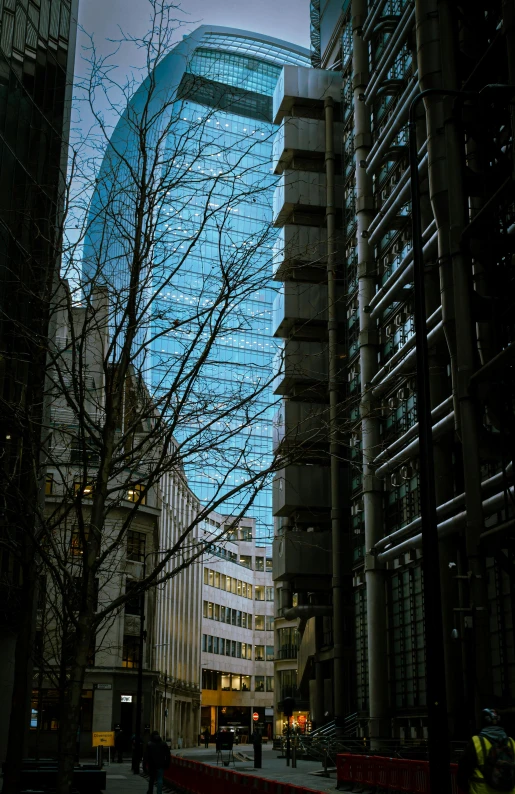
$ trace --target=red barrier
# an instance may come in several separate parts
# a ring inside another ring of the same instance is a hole
[[[422,761],[373,756],[346,754],[337,755],[337,775],[338,785],[346,783],[372,786],[381,791],[405,792],[407,794],[431,794],[429,780],[429,767],[428,762]],[[451,770],[452,790],[454,794],[463,794],[456,784],[457,764],[451,764]]]

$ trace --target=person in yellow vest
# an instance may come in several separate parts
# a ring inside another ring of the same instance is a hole
[[[500,717],[494,709],[485,709],[482,713],[482,720],[483,726],[478,735],[473,736],[459,761],[458,768],[457,782],[460,789],[467,794],[496,794],[496,792],[508,792],[515,794],[515,741],[509,737],[500,725]]]

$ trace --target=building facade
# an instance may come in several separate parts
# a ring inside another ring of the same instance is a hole
[[[202,670],[202,685],[201,732],[208,728],[212,736],[220,728],[234,729],[240,736],[250,737],[254,727],[258,727],[264,736],[271,737],[273,731],[274,676],[274,590],[272,576],[272,549],[255,537],[256,521],[248,518],[239,519],[237,527],[231,528],[221,544],[214,539],[225,526],[230,527],[234,522],[231,517],[212,513],[207,529],[213,536],[213,543],[204,556],[203,569]]]
[[[137,710],[140,706],[143,739],[155,728],[175,746],[189,746],[196,742],[200,697],[201,568],[197,561],[181,568],[182,562],[198,552],[199,529],[195,525],[200,505],[179,469],[166,472],[151,488],[133,481],[152,464],[150,450],[128,468],[119,468],[110,481],[110,497],[102,529],[102,560],[96,570],[96,612],[101,612],[121,596],[136,593],[99,623],[91,645],[83,686],[80,719],[80,753],[88,757],[92,752],[92,732],[122,730],[125,752],[129,754],[137,725]],[[71,586],[64,593],[48,569],[40,584],[36,625],[34,682],[28,753],[55,753],[62,705],[62,677],[69,670],[68,644],[74,641],[73,605],[79,594],[84,575],[83,559],[89,535],[90,507],[100,460],[93,439],[95,428],[102,427],[106,395],[104,363],[109,341],[108,306],[103,289],[91,297],[92,309],[78,306],[68,313],[68,286],[62,282],[55,318],[59,366],[50,369],[49,378],[62,389],[52,390],[45,493],[47,527],[53,527],[54,563],[65,571]],[[137,412],[136,403],[147,401],[148,393],[133,372],[124,385],[125,409],[119,436]],[[165,564],[162,573],[163,582],[141,594],[136,592],[139,583],[158,563],[161,555],[177,546],[178,550]],[[87,393],[77,412],[74,407],[79,376]],[[144,444],[144,420],[140,418],[132,444]],[[81,376],[77,374],[73,363],[76,350],[81,350]],[[81,438],[85,424],[92,434],[86,449]],[[142,669],[142,703],[138,700],[139,671]],[[90,331],[85,333],[88,313],[95,318]],[[84,504],[76,510],[74,506],[79,493]],[[181,534],[193,526],[184,542]],[[125,459],[131,454],[124,444]]]
[[[30,510],[20,511],[20,492],[26,505],[33,504],[38,497],[38,483],[34,482],[27,458],[22,455],[25,444],[30,446],[41,425],[41,404],[44,385],[45,349],[49,318],[49,300],[53,280],[58,272],[58,254],[56,246],[61,207],[60,199],[67,159],[67,147],[77,20],[77,0],[59,0],[28,4],[20,0],[3,3],[0,13],[1,36],[0,47],[1,166],[0,249],[0,347],[3,352],[0,379],[1,490],[4,507],[0,530],[10,537],[25,538],[33,526],[34,516]],[[33,636],[33,549],[27,548],[23,562],[25,587],[20,589],[20,568],[3,546],[1,589],[2,596],[0,657],[3,685],[0,700],[4,717],[0,730],[0,756],[4,759],[15,668],[20,672],[29,659]],[[29,693],[19,691],[15,696],[18,704],[23,700],[23,718],[28,725]],[[14,657],[18,640],[19,658]]]
[[[226,261],[230,280],[235,282],[230,295],[232,307],[198,375],[195,389],[205,401],[206,416],[220,401],[231,400],[235,406],[233,422],[244,427],[236,441],[231,438],[220,448],[214,435],[205,455],[185,464],[191,487],[204,503],[214,497],[221,480],[227,492],[247,476],[239,458],[244,445],[250,465],[263,466],[270,458],[271,390],[257,385],[268,381],[275,347],[269,335],[273,292],[269,285],[272,237],[270,230],[272,196],[275,180],[269,169],[272,152],[272,95],[284,64],[309,64],[309,53],[305,49],[274,38],[229,28],[203,25],[179,43],[156,69],[153,102],[161,104],[162,124],[167,134],[163,147],[174,164],[176,178],[157,200],[155,243],[152,249],[154,298],[151,312],[157,329],[160,316],[167,318],[146,362],[151,390],[166,390],[175,374],[172,362],[183,360],[188,350],[189,335],[211,300],[214,304],[223,290],[219,261]],[[85,271],[120,269],[117,279],[123,284],[123,257],[130,261],[131,251],[124,249],[117,218],[109,217],[105,196],[111,196],[111,205],[130,206],[132,183],[123,170],[113,164],[113,149],[109,148],[99,178],[85,250]],[[131,105],[114,132],[111,144],[137,163],[138,142],[133,119],[148,98],[145,82],[131,99]],[[253,504],[258,533],[270,537],[270,488],[259,491]],[[220,509],[239,515],[244,501],[238,493]],[[172,333],[168,317],[172,305],[177,328]],[[188,435],[189,426],[176,431],[179,441]],[[245,414],[249,409],[254,417],[250,427]],[[246,403],[254,389],[260,394]],[[223,420],[214,431],[218,436]]]
[[[341,730],[348,719],[364,736],[422,740],[427,734],[425,629],[418,440],[408,117],[411,102],[424,89],[472,92],[461,103],[435,94],[417,107],[416,128],[421,201],[434,454],[448,714],[452,738],[469,737],[479,710],[491,703],[510,712],[515,705],[511,552],[513,512],[510,440],[513,422],[512,329],[513,129],[506,92],[484,88],[490,84],[513,84],[514,3],[473,4],[398,0],[315,0],[311,3],[313,70],[285,68],[274,99],[274,121],[281,124],[274,165],[284,184],[277,192],[275,222],[282,230],[275,277],[284,284],[273,331],[285,341],[275,392],[285,397],[275,442],[286,464],[274,484],[274,570],[281,613],[299,622],[297,697],[308,700],[315,723],[333,718]]]

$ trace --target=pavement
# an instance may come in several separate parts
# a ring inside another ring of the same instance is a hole
[[[315,761],[298,759],[296,768],[286,766],[286,758],[279,758],[279,753],[273,750],[272,743],[262,745],[262,769],[254,769],[253,762],[253,746],[249,744],[234,746],[235,764],[231,763],[230,768],[242,773],[269,779],[284,783],[289,783],[310,789],[316,792],[334,792],[336,788],[336,770],[330,771],[328,778],[319,775],[322,770],[320,762]],[[214,746],[208,749],[200,748],[192,748],[172,751],[173,755],[216,766],[216,752]]]
[[[141,775],[134,775],[131,770],[131,762],[128,760],[121,763],[112,763],[109,765],[105,764],[104,769],[106,772],[106,779],[107,785],[106,790],[107,794],[146,794],[148,787],[148,780]]]

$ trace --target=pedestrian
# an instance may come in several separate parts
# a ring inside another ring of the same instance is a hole
[[[115,739],[115,751],[117,755],[117,762],[122,764],[123,758],[123,750],[124,738],[122,729],[120,729],[116,732]]]
[[[170,765],[170,750],[166,742],[162,740],[158,732],[154,730],[146,746],[144,759],[144,763],[149,775],[149,779],[148,794],[153,794],[154,782],[157,786],[157,794],[162,794],[164,771]]]
[[[515,741],[509,737],[500,725],[500,717],[495,709],[485,709],[482,713],[482,727],[478,735],[474,735],[465,749],[459,761],[457,779],[458,787],[468,794],[494,794],[499,791],[508,792],[515,794]]]
[[[210,731],[209,727],[206,727],[203,734],[205,745],[205,749],[209,749],[210,735]]]

